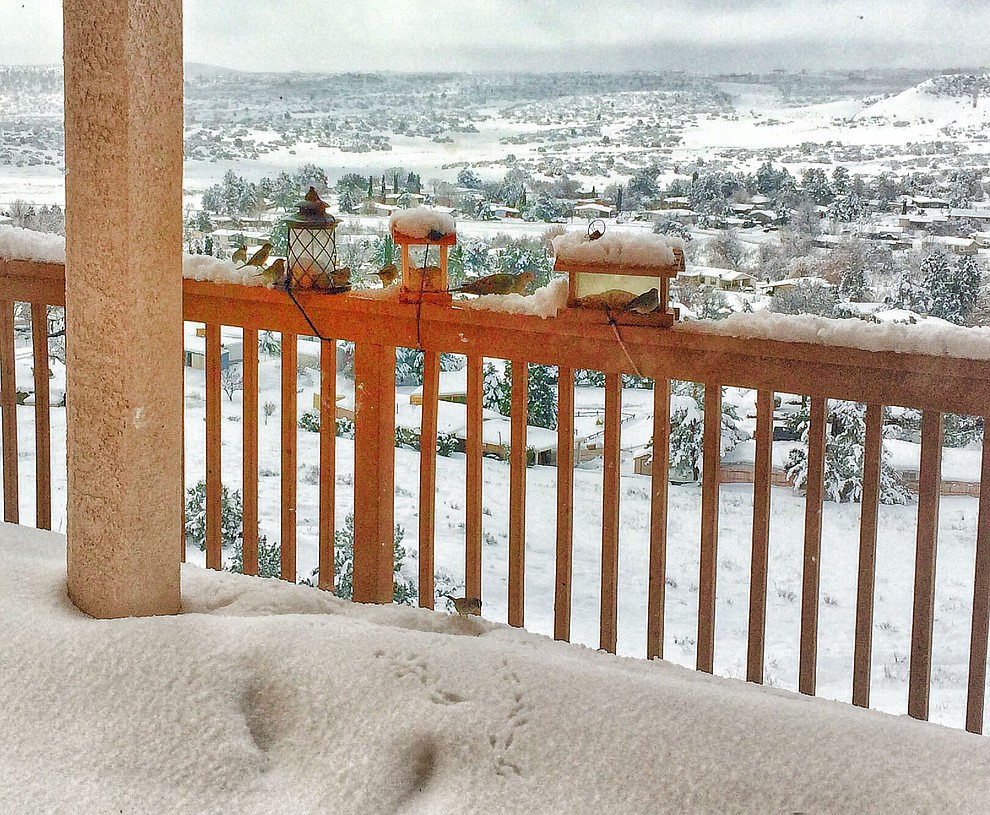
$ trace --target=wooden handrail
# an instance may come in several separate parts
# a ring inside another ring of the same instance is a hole
[[[619,547],[621,375],[634,372],[655,379],[653,437],[657,444],[651,487],[646,656],[663,656],[668,503],[667,474],[672,379],[702,383],[705,395],[696,667],[714,671],[719,518],[719,463],[722,392],[728,385],[757,391],[757,423],[747,679],[763,682],[770,525],[772,424],[775,392],[811,397],[798,677],[801,692],[817,692],[823,482],[830,398],[867,404],[852,702],[869,705],[878,503],[881,472],[883,405],[923,410],[921,476],[908,713],[926,719],[929,713],[942,413],[990,416],[990,361],[721,335],[687,323],[668,328],[635,324],[613,327],[601,311],[563,310],[554,318],[491,311],[460,304],[404,303],[379,291],[333,296],[298,293],[306,317],[282,291],[184,280],[183,318],[207,325],[207,563],[217,569],[223,564],[220,517],[220,327],[233,325],[245,329],[243,425],[244,510],[243,565],[246,573],[258,572],[258,331],[268,329],[282,335],[281,498],[281,576],[296,581],[296,335],[312,335],[307,316],[321,335],[355,343],[355,456],[361,463],[354,475],[354,600],[389,603],[393,593],[395,348],[406,347],[426,350],[420,462],[420,571],[421,606],[433,606],[436,466],[440,353],[467,356],[465,475],[465,594],[482,597],[483,380],[486,357],[513,361],[507,609],[510,624],[523,626],[526,595],[526,394],[529,364],[555,365],[559,373],[559,451],[554,608],[554,636],[569,640],[572,604],[574,372],[584,368],[606,373],[600,613],[600,648],[616,650]],[[13,380],[13,303],[31,302],[33,324],[42,324],[46,305],[64,305],[64,265],[0,259],[0,344],[5,516],[17,522],[17,418]],[[318,587],[331,590],[334,584],[336,344],[321,343]],[[982,733],[988,626],[990,488],[980,498],[966,728]],[[47,403],[37,410],[38,526],[51,522]],[[44,365],[44,333],[35,332],[34,351]],[[990,473],[990,437],[984,437],[983,475]]]

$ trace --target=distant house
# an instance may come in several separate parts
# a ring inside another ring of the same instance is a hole
[[[706,285],[721,290],[748,290],[754,288],[758,280],[754,276],[744,272],[710,267],[692,266],[678,273],[677,278],[695,282],[701,285]]]
[[[777,213],[771,210],[763,209],[753,209],[748,216],[751,220],[764,225],[776,223],[778,219]]]
[[[956,255],[975,255],[978,251],[978,243],[972,238],[963,238],[947,236],[933,236],[925,239],[924,244],[939,246]]]
[[[185,366],[195,370],[206,370],[206,342],[205,337],[195,336],[186,336],[184,342],[184,362]],[[221,370],[228,368],[230,364],[230,353],[226,346],[221,345]]]
[[[575,214],[586,217],[589,219],[600,218],[610,218],[614,213],[614,208],[610,206],[597,203],[583,203],[574,207]]]
[[[690,209],[690,200],[688,197],[680,196],[671,196],[663,199],[660,205],[662,209]]]

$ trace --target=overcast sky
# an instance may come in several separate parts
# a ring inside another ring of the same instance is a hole
[[[990,0],[384,0],[185,0],[185,60],[247,70],[555,70],[684,69],[701,72],[782,68],[949,67],[973,68],[990,63]],[[0,64],[53,63],[61,61],[61,0],[0,0]]]

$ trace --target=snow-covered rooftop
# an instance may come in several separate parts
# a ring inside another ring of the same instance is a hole
[[[59,535],[3,525],[0,529],[0,691],[4,728],[0,749],[0,811],[12,813],[126,813],[133,815],[352,813],[679,813],[976,813],[990,800],[990,752],[984,739],[940,727],[699,673],[667,663],[621,659],[494,624],[404,607],[356,606],[310,588],[183,567],[183,615],[97,622],[76,611],[65,595],[65,540]]]

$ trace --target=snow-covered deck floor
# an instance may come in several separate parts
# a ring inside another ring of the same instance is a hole
[[[77,612],[64,595],[64,537],[0,525],[0,813],[197,813],[553,813],[976,813],[990,808],[990,741],[948,729],[700,674],[668,664],[616,658],[491,624],[406,608],[355,606],[309,588],[184,567],[183,616],[96,622]]]

